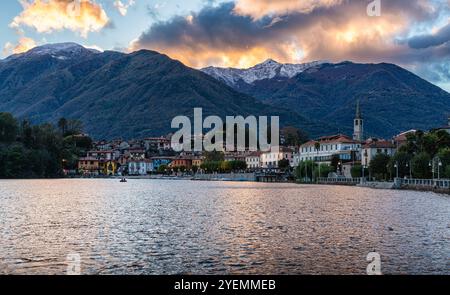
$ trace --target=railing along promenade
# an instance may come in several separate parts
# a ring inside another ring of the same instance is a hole
[[[320,184],[338,184],[355,185],[360,183],[361,182],[361,178],[349,178],[341,177],[337,177],[335,178],[317,178],[317,182]]]
[[[450,179],[413,179],[397,178],[395,181],[396,185],[400,187],[416,188],[420,189],[421,188],[431,188],[446,189],[450,189]]]

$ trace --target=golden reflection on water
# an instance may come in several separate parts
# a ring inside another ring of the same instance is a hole
[[[304,186],[292,184],[277,184],[148,180],[131,180],[125,184],[112,180],[14,180],[0,182],[0,213],[2,242],[0,246],[0,273],[62,274],[66,269],[66,255],[78,252],[82,258],[82,272],[89,274],[174,274],[178,273],[211,274],[235,273],[254,274],[363,274],[367,265],[365,259],[368,252],[377,251],[382,255],[384,273],[449,273],[450,200],[446,196],[426,193],[328,186]]]

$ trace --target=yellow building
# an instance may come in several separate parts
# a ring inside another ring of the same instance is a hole
[[[116,174],[118,167],[117,162],[112,160],[101,160],[99,163],[100,172],[101,174],[111,176]]]

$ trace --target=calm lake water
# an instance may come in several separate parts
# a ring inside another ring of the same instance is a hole
[[[0,185],[0,274],[65,274],[67,267],[66,258],[68,254],[77,253],[81,256],[81,272],[85,274],[365,274],[367,265],[366,257],[369,252],[377,251],[381,256],[383,274],[450,274],[450,200],[448,196],[429,193],[326,186],[303,186],[292,184],[278,184],[152,180],[131,180],[127,183],[121,183],[117,180],[1,180]]]

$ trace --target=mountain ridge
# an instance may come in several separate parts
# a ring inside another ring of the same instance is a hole
[[[246,83],[242,80],[236,83],[229,85],[238,91],[252,96],[265,103],[285,108],[289,108],[308,118],[335,124],[341,131],[351,134],[356,100],[361,100],[361,106],[366,118],[367,136],[375,136],[388,138],[403,131],[411,129],[421,129],[426,130],[443,124],[446,120],[446,116],[450,109],[450,94],[437,86],[396,65],[388,63],[380,63],[364,64],[345,61],[338,63],[323,63],[307,68],[291,78],[273,78],[257,80],[251,83]]]
[[[316,134],[321,131],[323,125],[306,119],[294,112],[264,104],[245,94],[240,93],[202,72],[185,66],[180,62],[154,51],[142,50],[127,54],[113,51],[97,52],[78,48],[73,53],[77,58],[69,58],[70,53],[60,52],[56,56],[54,50],[49,52],[40,48],[0,63],[0,111],[10,112],[21,118],[26,118],[34,122],[55,122],[61,117],[82,120],[87,132],[98,139],[119,137],[127,138],[163,135],[175,131],[170,128],[171,119],[179,115],[193,116],[194,107],[203,107],[205,116],[216,115],[223,117],[230,115],[279,115],[282,123],[301,127],[312,134]],[[61,55],[67,56],[63,59],[57,57]]]

